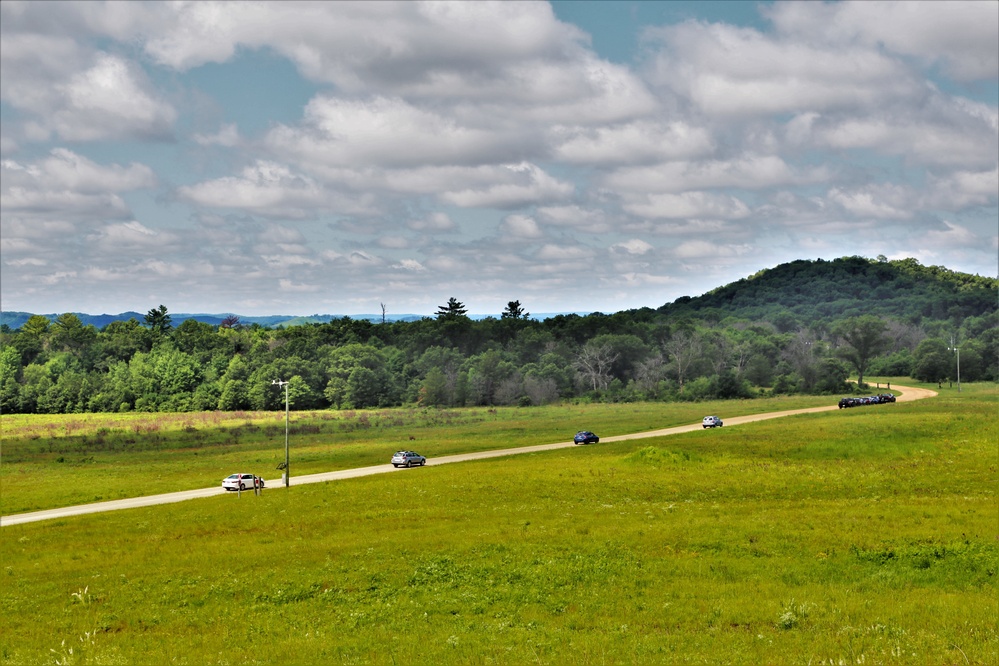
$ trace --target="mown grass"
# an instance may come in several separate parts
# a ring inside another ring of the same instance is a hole
[[[1,657],[4,663],[182,664],[321,663],[352,664],[629,664],[638,663],[771,664],[993,664],[999,658],[997,460],[996,387],[966,385],[962,393],[911,403],[799,416],[729,428],[413,470],[392,474],[203,500],[2,528]]]
[[[275,469],[284,461],[285,418],[283,412],[192,413],[188,414],[4,415],[0,419],[3,434],[2,467],[0,471],[0,514],[4,515],[79,504],[215,486],[230,473],[243,471],[257,474],[277,485],[281,473]],[[705,413],[733,416],[832,404],[834,397],[797,397],[746,401],[697,403],[571,404],[532,408],[417,409],[293,412],[289,420],[289,444],[293,476],[387,463],[394,450],[413,448],[427,457],[572,440],[575,431],[589,428],[604,437],[657,429],[699,421]]]

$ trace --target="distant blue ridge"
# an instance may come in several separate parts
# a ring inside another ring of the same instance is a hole
[[[317,314],[304,316],[288,315],[247,316],[229,313],[219,314],[196,313],[168,313],[171,319],[172,325],[176,326],[189,319],[216,326],[220,325],[227,317],[237,316],[241,325],[247,326],[255,324],[268,328],[311,323],[326,323],[332,320],[348,317],[353,320],[366,320],[380,324],[384,317],[380,314],[361,314],[353,315],[331,314]],[[93,325],[98,330],[115,321],[127,321],[134,318],[142,324],[145,320],[145,314],[132,311],[122,313],[93,315],[85,313],[74,313],[84,325]],[[12,311],[0,313],[0,325],[6,325],[13,330],[19,329],[34,313]],[[391,315],[385,314],[384,319],[386,323],[416,321],[425,318],[436,318],[430,315],[407,314]],[[557,313],[532,313],[530,319],[543,320],[560,315],[576,314],[585,317],[589,312],[561,312]],[[490,318],[501,319],[501,314],[470,314],[469,318],[475,320]],[[41,314],[52,322],[63,313]]]

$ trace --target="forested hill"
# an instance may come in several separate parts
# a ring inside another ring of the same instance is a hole
[[[999,279],[956,272],[939,266],[923,266],[913,258],[891,261],[882,258],[847,257],[830,261],[818,260],[799,260],[761,271],[752,276],[713,290],[699,297],[684,297],[658,308],[658,312],[673,317],[721,321],[728,318],[768,321],[785,330],[864,315],[895,319],[917,325],[926,320],[959,322],[967,317],[976,317],[995,312],[999,306]]]

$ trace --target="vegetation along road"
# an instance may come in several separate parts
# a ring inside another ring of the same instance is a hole
[[[72,506],[0,517],[0,527],[77,515],[172,503],[228,493],[220,486],[215,487]],[[453,455],[428,459],[426,465],[437,465],[551,450],[575,446],[572,441]],[[397,471],[391,464],[387,464],[292,477],[289,485],[297,485],[345,479]],[[736,425],[793,415],[838,410],[838,405],[826,406],[724,418],[726,426]],[[604,442],[664,436],[699,430],[703,427],[698,423],[657,430],[603,438]],[[911,401],[936,396],[936,392],[926,389],[912,387],[896,386],[903,393],[897,397],[899,402]],[[268,492],[280,486],[280,482],[268,488]]]

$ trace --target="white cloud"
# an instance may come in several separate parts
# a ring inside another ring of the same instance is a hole
[[[227,123],[222,125],[217,133],[212,135],[200,134],[196,134],[192,137],[197,144],[204,146],[211,146],[216,145],[226,147],[233,147],[239,145],[241,141],[237,126],[232,123]]]
[[[245,167],[240,175],[221,178],[178,188],[178,196],[201,206],[247,210],[266,216],[294,218],[311,217],[319,210],[330,209],[349,210],[349,206],[339,197],[327,191],[311,177],[293,171],[285,165],[258,159],[253,165]]]
[[[501,208],[500,209],[555,202],[568,198],[572,193],[574,188],[571,183],[554,178],[533,164],[522,163],[515,165],[509,165],[501,170],[490,170],[497,180],[478,188],[468,188],[458,191],[447,191],[440,195],[441,201],[462,207]]]
[[[853,190],[848,190],[844,188],[835,188],[828,193],[828,199],[844,208],[853,215],[864,218],[869,217],[888,219],[907,219],[912,217],[913,213],[915,195],[909,188],[890,184],[886,185],[872,185]]]
[[[641,239],[632,239],[612,246],[613,249],[619,249],[628,254],[633,255],[644,255],[653,250],[653,246]]]
[[[660,49],[650,64],[649,78],[653,81],[690,100],[706,113],[718,116],[748,116],[873,106],[886,99],[910,97],[919,93],[921,87],[907,66],[880,53],[874,47],[845,49],[840,45],[822,45],[810,39],[796,40],[772,36],[750,28],[739,28],[722,24],[691,22],[648,30],[645,38]]]
[[[930,190],[928,197],[928,205],[933,208],[948,210],[958,210],[974,206],[995,206],[999,195],[999,167],[988,171],[958,171],[945,176],[929,178]]]
[[[671,162],[645,167],[627,167],[616,169],[603,179],[603,184],[609,188],[627,192],[681,192],[714,188],[732,188],[755,189],[787,185],[820,182],[829,176],[825,168],[793,169],[780,156],[748,154],[731,160],[681,161]]]
[[[406,226],[415,231],[421,231],[431,233],[451,232],[455,230],[456,226],[449,216],[445,213],[441,212],[435,212],[421,219],[408,221]]]
[[[543,235],[536,221],[528,216],[520,215],[511,215],[504,218],[500,226],[500,231],[514,238],[529,239],[534,239],[542,237]]]
[[[555,129],[556,145],[553,151],[555,157],[570,163],[591,164],[629,164],[701,157],[710,154],[714,148],[714,140],[709,131],[704,128],[694,127],[682,121],[662,122],[641,120],[625,124],[602,127],[568,127]]]
[[[131,213],[119,193],[149,188],[156,184],[155,175],[149,167],[134,163],[126,167],[118,165],[100,165],[71,151],[59,148],[52,150],[49,156],[32,162],[20,162],[6,159],[0,162],[0,196],[6,225],[7,216],[13,213],[28,214],[39,216],[58,215],[77,220],[89,220],[126,217]]]
[[[50,133],[69,141],[93,141],[102,139],[149,138],[163,139],[170,136],[177,114],[172,105],[156,94],[139,66],[117,55],[100,51],[90,51],[65,38],[28,34],[4,35],[0,91],[5,102],[31,115],[29,136],[33,139],[46,139]]]
[[[537,209],[539,219],[548,224],[563,226],[582,233],[604,234],[613,231],[615,227],[614,220],[608,215],[607,211],[601,208],[586,208],[576,205],[561,205],[557,206],[542,206]]]
[[[394,266],[407,271],[415,271],[419,272],[426,271],[426,268],[419,261],[412,259],[404,259]]]
[[[973,0],[909,2],[778,3],[762,9],[781,33],[803,39],[823,39],[829,43],[847,45],[859,42],[871,46],[880,46],[896,53],[917,58],[930,63],[941,62],[951,75],[963,81],[995,79],[999,74],[999,51],[995,48],[999,35],[999,3]]]
[[[735,219],[747,217],[750,213],[749,208],[736,197],[697,191],[691,191],[678,194],[649,194],[644,201],[624,204],[624,209],[639,216],[649,218],[670,218],[674,219],[693,218],[712,218]]]

